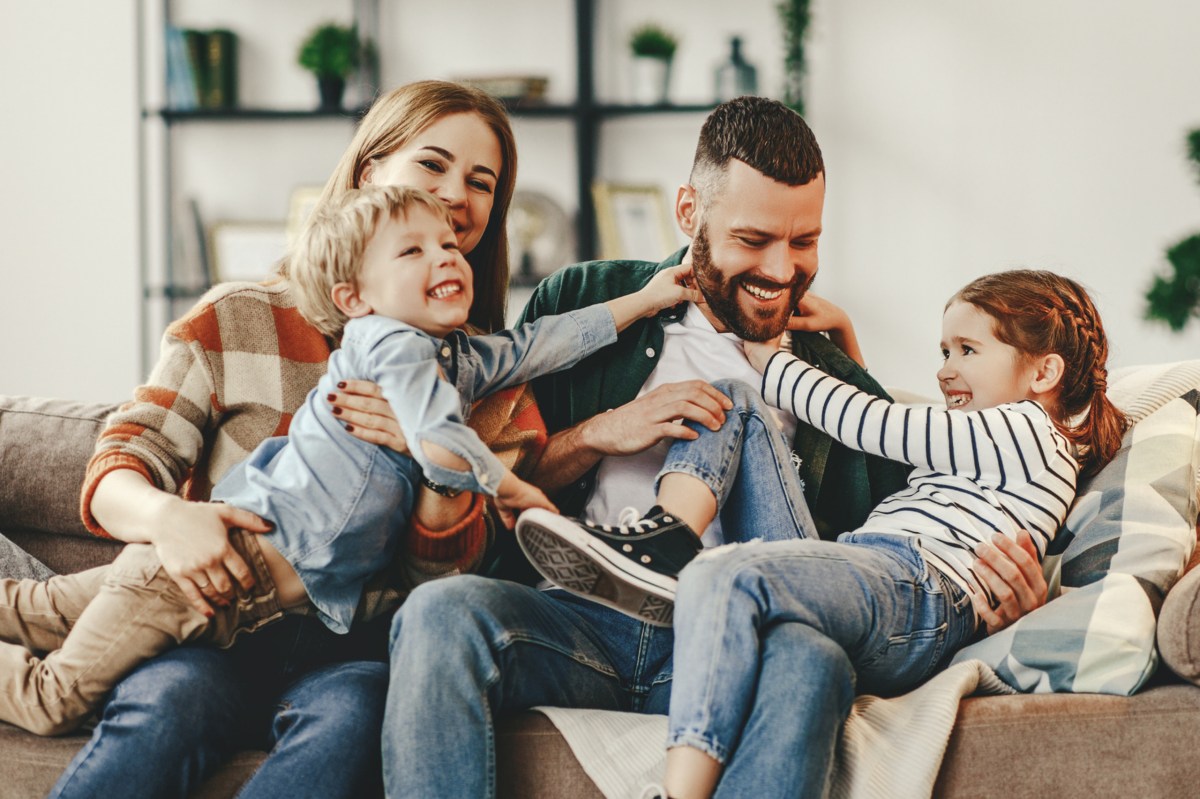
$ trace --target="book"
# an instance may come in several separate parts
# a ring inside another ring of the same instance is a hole
[[[237,35],[228,29],[207,30],[168,28],[168,94],[170,107],[181,110],[200,109],[229,109],[237,106]]]
[[[168,108],[176,110],[193,110],[199,105],[199,98],[196,89],[196,77],[193,60],[189,56],[189,50],[185,33],[182,29],[169,25],[165,32],[165,54],[167,78],[166,87],[166,103]]]
[[[235,33],[226,29],[209,30],[205,35],[206,55],[206,77],[204,90],[200,100],[202,107],[219,109],[236,107],[237,103],[237,37]]]

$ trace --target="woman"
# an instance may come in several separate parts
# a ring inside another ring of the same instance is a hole
[[[296,617],[249,637],[228,651],[182,648],[146,664],[115,688],[92,737],[61,777],[52,796],[186,796],[234,752],[248,745],[270,748],[269,757],[242,789],[241,796],[354,796],[379,789],[379,731],[386,684],[386,610],[398,600],[400,585],[381,585],[367,597],[365,619],[347,636],[333,636],[316,618]],[[217,286],[165,333],[161,357],[147,382],[113,418],[99,440],[85,480],[81,511],[91,531],[124,541],[154,543],[167,571],[199,606],[230,601],[233,573],[242,567],[228,540],[228,528],[265,529],[257,516],[205,501],[213,481],[266,437],[285,432],[292,413],[319,379],[333,345],[298,315],[285,281]],[[504,108],[480,91],[449,83],[428,81],[407,85],[379,98],[365,118],[326,186],[323,201],[367,183],[412,185],[432,192],[451,207],[459,243],[476,273],[471,322],[492,331],[503,324],[508,272],[505,220],[515,181],[516,147]],[[457,524],[448,530],[418,532],[407,554],[413,579],[478,566],[486,538],[478,502],[463,519],[461,506],[450,505],[444,516]],[[508,413],[531,405],[511,392],[478,417],[509,438],[482,436],[513,463],[539,446],[545,434],[535,411],[524,426],[504,423]],[[248,730],[244,740],[228,741],[229,729]]]

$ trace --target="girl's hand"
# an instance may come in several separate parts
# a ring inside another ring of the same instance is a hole
[[[339,390],[325,398],[333,408],[333,413],[345,423],[348,432],[365,442],[385,446],[403,455],[410,455],[407,443],[391,406],[383,397],[379,386],[373,382],[358,380],[349,380],[339,384]]]
[[[798,302],[794,314],[789,318],[788,329],[795,331],[828,333],[831,341],[859,365],[865,367],[865,360],[858,343],[851,319],[841,307],[811,292],[807,292]]]
[[[155,539],[155,550],[166,572],[179,586],[192,605],[205,616],[210,618],[215,614],[210,602],[225,607],[234,597],[234,581],[247,591],[254,585],[253,574],[243,559],[229,543],[229,530],[235,527],[259,533],[270,531],[273,526],[252,513],[218,502],[193,502],[180,500],[170,505],[170,512],[160,522],[159,532]]]
[[[773,339],[763,342],[756,342],[744,341],[743,345],[745,353],[752,366],[761,373],[765,371],[767,364],[773,355],[779,351],[782,339],[782,334]]]
[[[689,262],[663,269],[655,274],[651,279],[637,294],[645,303],[645,316],[651,316],[664,309],[673,307],[684,302],[702,302],[703,298],[699,290],[692,287],[692,266]]]
[[[500,482],[494,504],[505,526],[510,529],[514,527],[517,513],[528,508],[542,508],[558,514],[558,509],[548,499],[540,489],[521,479],[510,471]]]

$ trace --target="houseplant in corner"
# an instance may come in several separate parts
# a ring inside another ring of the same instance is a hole
[[[1193,317],[1200,317],[1200,234],[1193,234],[1170,247],[1166,252],[1166,257],[1171,266],[1171,274],[1155,276],[1146,296],[1147,304],[1146,315],[1148,319],[1166,322],[1175,332],[1181,331]],[[1200,173],[1200,129],[1189,132],[1187,139],[1188,156]]]
[[[634,102],[649,105],[667,103],[672,60],[678,44],[677,37],[662,27],[653,23],[646,23],[631,31],[629,44],[633,58],[631,68],[632,95]]]
[[[303,42],[298,54],[298,63],[317,77],[321,110],[340,110],[347,77],[359,66],[362,50],[355,27],[326,23],[315,28]]]

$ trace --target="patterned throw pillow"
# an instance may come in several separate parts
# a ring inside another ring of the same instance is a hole
[[[1155,644],[1156,617],[1167,592],[1180,575],[1195,545],[1200,461],[1200,360],[1127,369],[1111,376],[1109,396],[1134,422],[1114,460],[1080,487],[1076,501],[1043,564],[1053,600],[1002,631],[960,651],[954,661],[981,659],[1012,687],[1025,692],[1088,692],[1130,695],[1155,671],[1158,659]]]

